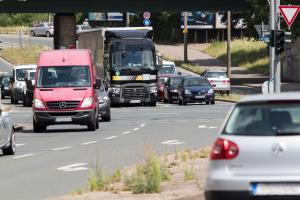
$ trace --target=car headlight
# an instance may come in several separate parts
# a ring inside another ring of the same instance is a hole
[[[7,90],[10,88],[7,86],[5,86],[4,89]]]
[[[34,108],[43,109],[45,108],[45,106],[42,100],[35,98],[33,100],[33,104]]]
[[[120,92],[121,88],[111,88],[112,93],[115,94],[120,94]]]
[[[210,89],[208,92],[208,94],[213,94],[214,93],[213,89]]]
[[[150,89],[150,93],[153,94],[157,93],[157,87],[155,86],[151,86]]]
[[[82,108],[90,107],[91,106],[93,102],[93,98],[91,97],[87,97],[89,98],[85,98],[82,103],[81,105],[81,109]]]
[[[98,97],[99,103],[105,103],[109,101],[109,98],[106,96],[102,97]]]
[[[173,89],[171,90],[170,91],[170,92],[175,93],[179,92],[178,91],[177,89]]]
[[[186,95],[191,95],[191,92],[190,91],[186,89],[185,92]]]
[[[15,86],[18,88],[22,88],[22,83],[18,82],[17,81]]]

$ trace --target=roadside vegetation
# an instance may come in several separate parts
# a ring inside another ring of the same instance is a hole
[[[243,39],[239,40],[232,40],[232,66],[245,67],[249,72],[265,74],[268,74],[269,70],[269,59],[267,45],[263,42],[252,39]],[[226,42],[212,42],[208,47],[204,49],[204,52],[208,54],[225,62],[227,61],[227,47]]]
[[[224,94],[225,95],[216,94],[215,99],[218,100],[225,100],[235,102],[241,101],[240,100],[244,97],[246,96],[242,94],[231,93],[230,95]]]
[[[0,57],[16,65],[25,64],[32,64],[37,63],[38,58],[41,52],[49,49],[50,48],[40,45],[33,45],[31,46],[25,46],[21,48],[17,47],[15,47],[5,48],[0,51]]]
[[[10,26],[6,27],[0,27],[0,34],[18,34],[21,30],[22,34],[28,34],[29,27],[21,26]]]
[[[186,63],[183,62],[185,61],[175,59],[167,56],[163,56],[163,59],[170,61],[173,61],[177,67],[179,67],[192,72],[200,75],[201,74],[204,72],[204,68],[200,66],[194,65],[194,64],[190,62]]]

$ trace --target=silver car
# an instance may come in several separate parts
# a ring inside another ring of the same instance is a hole
[[[0,149],[2,149],[3,154],[6,155],[11,155],[15,154],[16,147],[16,143],[14,129],[13,125],[12,125],[10,117],[8,113],[6,112],[2,112],[1,108],[0,111]]]
[[[42,22],[44,23],[39,23],[39,24],[31,28],[30,31],[31,36],[43,36],[50,37],[54,35],[54,26],[52,22]]]
[[[202,76],[206,77],[209,81],[213,87],[213,88],[215,92],[226,93],[229,95],[230,91],[230,80],[227,75],[227,72],[223,70],[207,70],[203,72]]]
[[[205,191],[206,200],[265,199],[300,199],[300,161],[299,157],[300,153],[300,93],[282,93],[268,96],[260,95],[256,95],[245,98],[233,108],[218,138],[214,144],[212,149]]]

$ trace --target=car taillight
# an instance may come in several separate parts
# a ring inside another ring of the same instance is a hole
[[[210,83],[214,83],[216,81],[212,80],[209,80]]]
[[[229,84],[231,82],[228,80],[223,80],[222,82],[226,84]]]
[[[233,142],[225,139],[219,138],[218,138],[214,144],[211,152],[210,159],[213,160],[228,160],[233,159],[237,157],[239,153],[239,147]]]

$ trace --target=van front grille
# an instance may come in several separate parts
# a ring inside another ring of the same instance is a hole
[[[47,107],[50,109],[75,109],[79,107],[80,101],[56,101],[54,102],[46,102]]]

